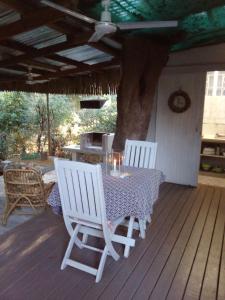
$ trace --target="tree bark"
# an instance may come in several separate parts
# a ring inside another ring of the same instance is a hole
[[[162,69],[166,64],[168,59],[169,47],[169,43],[162,43],[142,38],[130,38],[125,41],[122,56],[122,74],[117,97],[117,111],[118,109],[117,123],[115,136],[113,144],[113,149],[116,151],[123,151],[126,139],[145,140],[147,135],[155,92]]]

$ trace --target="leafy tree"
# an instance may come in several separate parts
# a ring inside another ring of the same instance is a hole
[[[5,92],[0,94],[0,105],[1,109],[0,114],[0,132],[7,134],[7,141],[8,147],[5,147],[6,151],[10,148],[11,152],[17,153],[18,152],[24,151],[25,144],[24,143],[26,139],[30,136],[30,117],[29,108],[27,100],[22,93],[16,92],[17,93],[11,92]]]
[[[34,93],[5,92],[0,94],[0,134],[8,137],[0,140],[0,155],[5,157],[8,149],[14,154],[18,153],[27,152],[42,151],[46,150],[47,144],[47,116],[46,95]],[[66,144],[79,142],[79,136],[80,132],[95,131],[114,132],[116,121],[116,99],[108,96],[108,100],[102,109],[80,109],[79,103],[82,98],[81,96],[49,95],[50,119],[52,146],[54,152]]]
[[[57,141],[59,134],[59,127],[72,122],[72,105],[68,99],[68,96],[60,95],[49,95],[50,119],[51,135],[53,148],[56,143],[57,145]],[[47,109],[46,94],[32,94],[28,96],[32,98],[32,102],[34,107],[33,112],[33,130],[36,134],[37,148],[38,152],[43,151],[46,146],[47,142]]]
[[[78,112],[79,118],[80,116],[80,120],[79,124],[81,132],[95,131],[100,132],[106,132],[110,133],[115,131],[117,112],[116,103],[116,99],[112,97],[108,97],[108,99],[104,106],[100,109],[83,109]]]

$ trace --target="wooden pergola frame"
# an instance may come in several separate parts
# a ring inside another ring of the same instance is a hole
[[[88,40],[93,33],[94,29],[92,25],[80,21],[74,18],[73,26],[67,20],[67,15],[52,8],[41,5],[39,1],[17,0],[1,0],[0,3],[1,4],[14,11],[20,15],[20,19],[14,22],[0,26],[0,47],[11,50],[5,53],[6,57],[0,60],[0,67],[11,71],[10,75],[0,74],[0,82],[3,89],[9,89],[14,86],[22,86],[26,87],[27,75],[29,67],[32,68],[32,73],[35,73],[35,81],[53,81],[57,84],[62,79],[70,79],[83,74],[93,73],[101,71],[108,67],[119,66],[120,60],[120,51],[109,46],[100,41],[96,43],[89,43]],[[66,36],[66,41],[61,42],[38,49],[17,41],[12,37],[38,28],[42,26],[45,26]],[[88,45],[105,53],[110,55],[112,59],[105,62],[101,62],[91,65],[84,62],[69,58],[58,54],[58,52],[84,45]],[[64,63],[64,69],[58,66],[50,63],[37,61],[37,58],[45,58],[55,62]],[[69,5],[72,0],[61,0],[62,5]],[[19,51],[20,54],[12,55],[11,51]],[[13,71],[25,72],[22,74],[13,74]],[[65,66],[71,66],[67,69]]]

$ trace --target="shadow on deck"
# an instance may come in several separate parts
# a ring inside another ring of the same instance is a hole
[[[170,184],[162,184],[160,192],[160,198],[155,206],[152,223],[148,229],[146,239],[142,240],[137,237],[136,247],[132,250],[129,259],[121,257],[118,263],[108,258],[101,282],[97,285],[92,275],[67,267],[64,271],[60,271],[60,266],[68,238],[62,218],[54,215],[49,211],[23,224],[6,234],[0,237],[0,300],[41,299],[126,299],[154,299],[158,300],[169,299],[173,300],[180,299],[218,299],[225,300],[225,245],[224,236],[225,214],[225,189],[200,185],[196,189]],[[74,255],[94,265],[98,259],[98,254],[76,251]],[[122,248],[118,249],[122,254]]]

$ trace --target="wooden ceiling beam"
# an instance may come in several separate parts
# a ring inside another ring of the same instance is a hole
[[[67,65],[72,65],[78,67],[85,65],[84,63],[77,61],[76,60],[61,56],[56,54],[51,54],[53,55],[49,55],[48,58],[58,61],[59,61]]]
[[[55,72],[59,71],[60,69],[60,67],[56,66],[43,62],[35,61],[31,59],[25,59],[27,60],[23,60],[23,64],[24,63],[32,67],[33,69],[33,67],[43,70],[54,73]]]
[[[12,49],[20,51],[27,55],[32,54],[33,54],[33,51],[38,50],[33,47],[25,45],[22,43],[16,41],[10,40],[6,40],[4,41],[0,41],[0,45],[11,48]],[[83,63],[72,59],[55,54],[52,54],[45,57],[53,60],[64,63],[65,64],[73,65],[77,67],[83,65]],[[50,67],[48,68],[51,69],[52,65],[50,64],[49,65],[45,65]],[[35,62],[36,64],[36,61]]]
[[[47,7],[43,7],[43,8],[36,9],[29,13],[25,14],[23,18],[20,20],[10,24],[4,25],[0,27],[0,40],[8,39],[9,38],[13,36],[24,32],[29,31],[41,26],[50,24],[55,22],[61,19],[66,16],[63,13],[52,10]]]
[[[92,26],[88,26],[90,25],[85,22],[79,22],[79,20],[78,19],[76,23],[78,28],[76,28],[72,26],[60,21],[49,24],[47,25],[51,28],[55,30],[64,34],[69,35],[76,33],[77,30],[81,28],[84,31],[92,30],[95,28]],[[40,9],[40,7],[39,3],[30,3],[29,4],[27,0],[20,1],[22,0],[0,0],[0,1],[12,9],[17,11],[18,12],[22,15],[24,15],[29,12],[35,9]],[[52,11],[57,12],[53,8],[47,7],[49,11]],[[64,14],[65,18],[68,15]]]
[[[12,40],[3,40],[5,41],[0,41],[0,45],[7,47],[11,49],[19,51],[24,54],[27,54],[29,57],[29,54],[33,54],[33,50],[34,52],[36,49],[30,46],[25,45],[22,43]],[[55,72],[60,70],[60,67],[56,66],[46,63],[36,61],[32,59],[28,59],[24,61],[28,65],[32,65],[32,68],[36,67],[38,69],[42,70]],[[11,59],[13,59],[17,56],[12,56]]]
[[[5,75],[0,75],[0,82],[10,82],[14,81],[15,82],[22,81],[26,81],[27,79],[28,78],[24,75],[17,75],[19,76],[11,75],[7,75],[3,74]]]
[[[87,44],[94,48],[110,55],[111,55],[115,57],[119,57],[120,55],[120,51],[112,48],[104,44],[104,43],[100,41],[98,42],[93,43],[89,43]]]
[[[56,79],[57,80],[59,78],[77,75],[84,72],[95,72],[102,69],[112,65],[116,65],[120,62],[116,59],[113,59],[113,60],[109,62],[105,62],[93,65],[86,65],[86,67],[82,67],[61,71],[54,74],[53,73],[49,73],[45,75],[34,77],[34,81],[46,80],[51,79]],[[27,80],[27,76],[25,75],[11,76],[0,75],[0,82],[7,82],[12,81],[16,82],[25,81]]]
[[[27,12],[32,10],[32,7],[24,0],[20,1],[22,0],[17,1],[19,0],[0,0],[0,2],[4,4],[8,7],[19,12],[20,13]]]
[[[0,67],[12,66],[13,65],[26,61],[26,60],[35,58],[39,57],[43,57],[47,56],[56,52],[58,52],[69,49],[70,48],[83,45],[87,43],[88,39],[90,38],[90,34],[80,34],[82,35],[75,36],[69,40],[65,42],[59,43],[54,45],[39,49],[35,49],[31,52],[33,53],[18,55],[11,59],[7,59],[2,61],[0,61]]]
[[[29,69],[28,71],[28,66],[22,65],[18,65],[11,67],[7,67],[7,69],[14,71],[18,71],[26,73],[28,73]],[[34,67],[32,67],[32,73],[34,73],[38,75],[45,75],[49,73],[46,71],[41,70]]]
[[[50,28],[62,33],[68,36],[69,36],[73,35],[77,33],[77,34],[81,32],[81,30],[72,26],[69,25],[64,22],[60,21],[59,21],[57,22],[56,22],[47,26],[51,27]]]
[[[32,7],[36,12],[37,8],[39,10],[41,9],[37,6],[36,8],[34,4],[30,3],[29,4],[25,1],[13,0],[12,1],[4,0],[5,3],[9,2],[11,4],[9,4],[12,8],[17,10],[21,13],[25,13],[29,9]],[[59,21],[51,24],[48,24],[48,26],[55,30],[67,35],[68,36],[74,35],[74,27],[64,23],[65,22]],[[117,56],[119,53],[119,51],[112,48],[106,45],[102,42],[101,41],[97,43],[91,43],[90,45],[95,48],[99,50],[109,54],[113,56]],[[89,26],[91,24],[84,23],[88,26],[86,26],[85,30],[90,31],[88,32],[93,35],[94,29],[93,25]],[[45,8],[49,10],[47,11],[51,11],[55,12],[55,10],[51,8],[47,7]],[[79,27],[82,24],[78,24]]]
[[[37,77],[36,80],[45,80],[53,78],[57,78],[69,76],[74,75],[85,72],[93,72],[106,67],[113,65],[119,64],[119,60],[117,59],[113,59],[110,61],[104,62],[92,65],[90,65],[84,64],[84,66],[72,69],[69,69],[62,71],[54,73],[50,73],[47,75]]]

